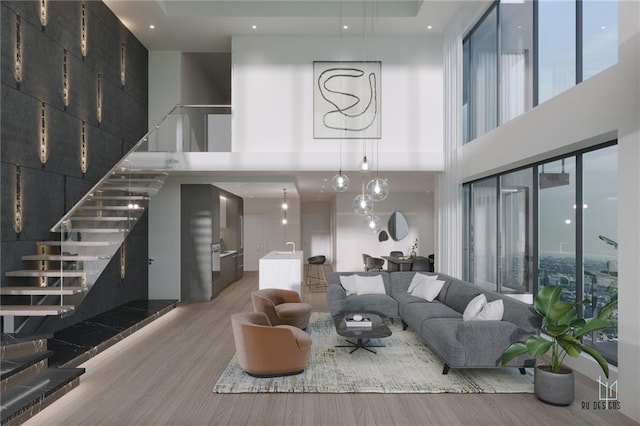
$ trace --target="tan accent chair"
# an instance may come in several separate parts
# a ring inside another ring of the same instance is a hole
[[[302,329],[306,329],[308,325],[312,308],[310,304],[301,302],[300,296],[296,291],[281,289],[261,289],[253,292],[251,295],[253,306],[255,312],[262,312],[266,314],[269,320],[272,325],[291,325]]]
[[[312,343],[311,336],[298,328],[288,325],[282,325],[272,326],[265,313],[249,312],[232,314],[231,321],[238,362],[241,368],[250,375],[258,377],[268,377],[290,375],[302,373],[306,367],[308,355]]]

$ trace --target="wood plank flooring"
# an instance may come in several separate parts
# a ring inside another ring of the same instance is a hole
[[[560,425],[587,424],[628,425],[637,424],[616,411],[582,410],[581,401],[594,401],[598,396],[596,384],[583,376],[577,377],[575,402],[569,407],[554,407],[540,402],[531,394],[498,395],[416,394],[259,394],[219,395],[211,393],[213,386],[235,351],[229,318],[232,313],[251,310],[250,292],[257,288],[257,273],[247,272],[244,278],[226,289],[213,302],[180,305],[169,313],[82,365],[86,370],[78,387],[28,421],[27,425],[271,425]],[[326,311],[325,293],[307,292],[302,296],[318,311]]]

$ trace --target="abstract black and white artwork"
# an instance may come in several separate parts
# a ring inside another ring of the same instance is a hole
[[[314,73],[314,139],[381,139],[381,61],[351,62],[327,62],[316,61],[313,63]]]

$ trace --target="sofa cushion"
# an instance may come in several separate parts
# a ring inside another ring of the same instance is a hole
[[[485,303],[481,310],[475,317],[471,318],[472,321],[479,321],[494,320],[499,321],[503,319],[504,308],[503,301],[500,299],[491,302]]]
[[[435,278],[422,278],[413,290],[411,294],[417,297],[423,298],[429,302],[433,302],[443,287],[444,281],[438,280]]]
[[[462,315],[451,308],[439,302],[434,301],[430,303],[420,299],[417,299],[421,302],[409,303],[401,306],[401,317],[413,330],[419,333],[422,327],[422,323],[426,320],[436,318],[449,318],[460,319]]]
[[[446,291],[443,302],[460,313],[463,313],[469,302],[483,292],[480,289],[457,279],[452,279],[450,280],[445,280]],[[440,296],[439,300],[443,300]],[[445,290],[444,286],[443,290]],[[442,290],[441,294],[442,297]]]
[[[373,294],[386,294],[383,278],[380,276],[362,276],[356,275],[355,278],[356,295]]]
[[[355,295],[347,296],[344,302],[342,313],[364,313],[369,312],[376,313],[384,317],[392,318],[398,316],[398,306],[396,301],[388,295],[382,294],[364,294],[362,295]]]
[[[344,289],[347,296],[352,294],[356,294],[357,292],[356,279],[356,275],[354,274],[352,275],[340,275],[339,279],[341,284]]]
[[[464,310],[463,315],[463,320],[466,321],[472,320],[473,318],[477,316],[486,304],[487,302],[486,296],[484,294],[480,294],[473,298],[467,305]]]

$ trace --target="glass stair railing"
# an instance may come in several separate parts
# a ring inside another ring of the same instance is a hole
[[[3,299],[0,312],[4,319],[4,332],[16,332],[27,319],[22,319],[21,324],[15,323],[15,317],[32,317],[56,315],[67,315],[73,313],[109,263],[117,254],[129,234],[148,207],[151,199],[162,187],[177,162],[175,155],[180,152],[202,150],[203,144],[193,140],[193,124],[204,123],[208,114],[230,111],[229,106],[176,106],[133,147],[84,197],[51,228],[53,240],[36,242],[37,254],[21,257],[28,269],[7,272],[6,277],[12,281],[0,288]],[[20,303],[4,304],[11,296]]]

